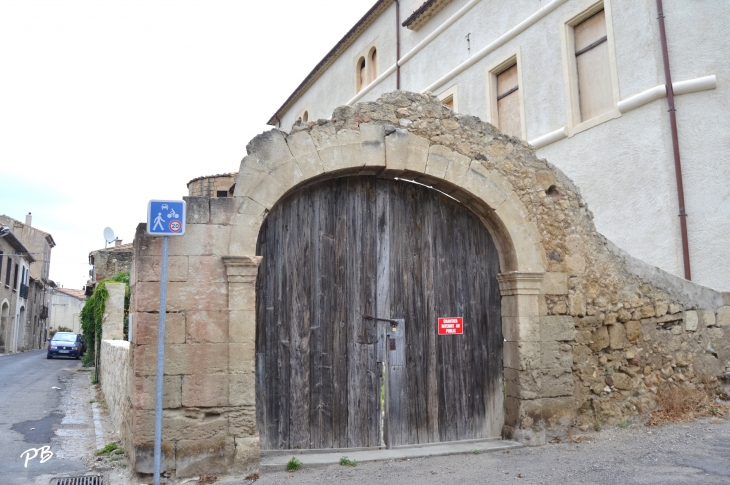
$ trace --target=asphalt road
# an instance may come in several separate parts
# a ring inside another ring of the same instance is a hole
[[[65,369],[76,367],[79,361],[71,359],[58,359],[46,360],[46,350],[39,350],[30,352],[8,355],[0,357],[0,482],[4,485],[27,485],[35,482],[36,477],[58,473],[83,472],[87,470],[82,462],[57,459],[55,455],[44,463],[40,463],[41,452],[25,466],[25,457],[20,456],[28,449],[49,446],[52,453],[51,439],[54,435],[54,427],[60,423],[64,415],[60,407],[60,391],[52,387],[64,388],[69,376]]]

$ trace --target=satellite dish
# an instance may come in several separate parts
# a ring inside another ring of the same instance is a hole
[[[106,243],[110,243],[111,242],[115,240],[115,236],[114,232],[110,227],[106,227],[103,233],[105,240]],[[105,247],[106,247],[106,245],[105,243]]]

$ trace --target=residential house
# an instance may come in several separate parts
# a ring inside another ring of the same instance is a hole
[[[35,260],[28,249],[17,236],[10,227],[0,225],[0,353],[11,353],[27,349],[26,334],[29,330],[30,315],[29,306],[29,290],[30,268]]]
[[[48,304],[50,297],[49,292],[54,283],[49,278],[51,254],[52,249],[56,244],[51,234],[32,226],[32,215],[28,212],[24,223],[5,215],[0,215],[0,223],[10,227],[17,237],[28,249],[35,260],[30,267],[30,272],[28,280],[29,289],[26,326],[24,331],[21,348],[29,350],[43,348],[47,332],[46,325],[49,312]]]

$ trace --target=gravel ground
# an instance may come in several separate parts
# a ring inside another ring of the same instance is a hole
[[[281,484],[326,484],[355,483],[408,485],[415,484],[614,484],[730,484],[730,422],[718,419],[704,419],[692,423],[650,428],[640,425],[633,425],[625,429],[612,428],[587,435],[581,443],[550,444],[542,447],[526,448],[504,452],[437,457],[399,461],[361,463],[354,467],[335,465],[318,468],[304,468],[296,472],[279,472],[262,474],[256,485]],[[216,483],[221,484],[248,484],[247,480],[229,478]]]

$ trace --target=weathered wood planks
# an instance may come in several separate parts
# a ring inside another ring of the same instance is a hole
[[[502,422],[502,342],[498,285],[498,255],[488,231],[474,214],[440,193],[418,185],[368,176],[329,180],[303,188],[275,206],[263,224],[258,240],[258,253],[264,257],[257,281],[257,417],[262,449],[340,448],[379,446],[382,437],[380,395],[382,379],[379,363],[389,359],[386,417],[388,445],[400,445],[499,436]],[[438,317],[464,316],[464,335],[437,336],[436,322]],[[386,337],[385,324],[362,319],[363,314],[406,320],[400,332]],[[390,351],[389,339],[395,337],[397,351]]]

